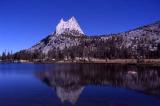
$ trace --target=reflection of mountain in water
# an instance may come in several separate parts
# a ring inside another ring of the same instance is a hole
[[[56,88],[57,95],[61,100],[62,102],[67,101],[72,102],[70,103],[75,104],[81,93],[84,87],[85,86],[90,84],[91,85],[110,85],[115,87],[119,87],[126,88],[138,91],[147,94],[160,96],[160,68],[156,67],[141,67],[131,66],[111,65],[90,65],[92,64],[78,65],[79,64],[71,65],[68,64],[64,65],[61,64],[56,66],[53,70],[54,71],[49,71],[41,72],[37,74],[40,79],[41,79],[50,86]]]
[[[70,90],[60,87],[56,87],[57,92],[57,96],[61,99],[61,102],[68,101],[73,104],[75,104],[77,101],[83,89],[83,87],[78,88],[74,90]]]

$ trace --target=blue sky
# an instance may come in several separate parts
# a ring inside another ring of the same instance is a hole
[[[160,0],[0,0],[0,53],[5,50],[14,52],[22,49],[30,47],[40,40],[45,37],[50,33],[54,32],[56,26],[62,16],[66,20],[72,16],[76,17],[82,29],[85,33],[89,35],[100,34],[104,34],[115,33],[125,31],[147,24],[160,20]]]

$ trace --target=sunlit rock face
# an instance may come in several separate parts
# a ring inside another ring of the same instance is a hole
[[[63,18],[62,18],[56,27],[56,29],[55,34],[57,35],[66,34],[64,33],[69,33],[75,36],[80,36],[84,34],[84,33],[80,27],[76,19],[74,18],[76,17],[73,17],[67,21],[64,21]]]
[[[75,17],[74,16],[72,17],[67,21],[64,21],[62,18],[58,24],[57,23],[56,29],[53,33],[49,35],[33,46],[30,48],[25,50],[29,51],[27,52],[32,52],[32,53],[36,51],[41,52],[45,54],[47,54],[50,50],[54,49],[58,49],[63,50],[64,48],[68,48],[74,46],[78,46],[80,43],[80,39],[85,36],[83,31],[82,30]]]
[[[151,95],[155,95],[160,96],[160,68],[156,67],[143,67],[139,66],[139,67],[134,66],[108,65],[80,65],[76,64],[76,65],[71,64],[73,65],[66,64],[66,65],[57,65],[53,71],[45,71],[38,73],[36,73],[36,76],[49,86],[53,88],[56,90],[57,96],[63,102],[67,101],[71,103],[72,104],[76,104],[76,103],[80,97],[81,93],[83,93],[83,89],[84,89],[86,85],[103,86],[101,85],[110,86],[119,87],[137,91],[140,92]]]
[[[155,23],[140,27],[126,32],[123,32],[116,35],[123,37],[121,38],[123,38],[123,41],[121,45],[125,46],[126,47],[130,47],[134,49],[136,49],[139,44],[143,45],[143,47],[150,48],[148,49],[152,51],[156,50],[156,46],[154,47],[150,46],[153,44],[157,44],[160,43],[160,22],[155,22]]]
[[[49,35],[49,36],[45,38],[39,42],[35,45],[28,49],[27,50],[27,51],[32,52],[38,51],[46,54],[51,50],[54,49],[64,50],[62,49],[68,48],[74,46],[76,46],[80,44],[80,40],[78,39],[81,39],[77,37],[73,37],[69,35],[56,36],[54,35]]]

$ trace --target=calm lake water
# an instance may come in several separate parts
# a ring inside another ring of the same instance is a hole
[[[160,67],[132,66],[115,65],[95,64],[20,64],[16,64],[0,64],[0,106],[70,106],[74,105],[79,106],[160,106]]]

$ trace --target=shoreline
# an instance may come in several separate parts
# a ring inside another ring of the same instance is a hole
[[[52,61],[29,61],[25,60],[21,61],[0,61],[0,63],[26,63],[41,64],[115,64],[130,65],[147,65],[160,66],[160,59],[144,59],[143,62],[139,62],[138,64],[137,59],[112,59],[108,60],[102,59],[98,59],[100,60],[92,61],[78,61],[72,60],[74,61],[68,60]]]
[[[129,65],[147,65],[156,66],[160,66],[160,59],[144,59],[144,62],[142,62],[138,63],[137,60],[138,59],[112,59],[110,60],[109,60],[105,61],[107,60],[97,61],[87,61],[83,62],[77,61],[74,62],[70,61],[59,61],[54,63],[57,63],[62,64],[60,63],[64,64],[62,63],[69,64],[74,64],[72,63],[79,64],[114,64]]]

